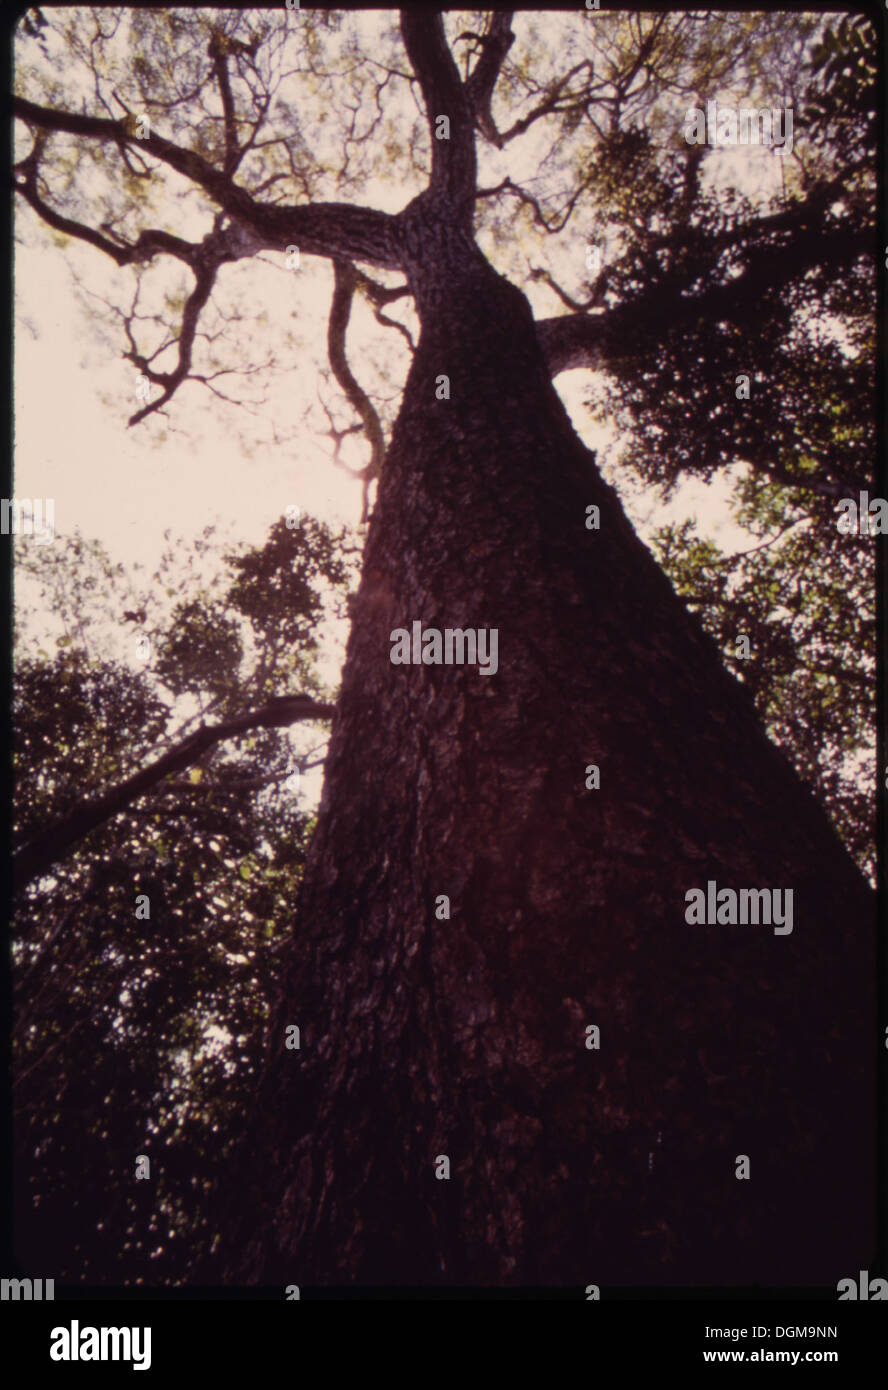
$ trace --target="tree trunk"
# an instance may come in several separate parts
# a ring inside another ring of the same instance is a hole
[[[229,1247],[227,1276],[241,1280],[305,1284],[831,1284],[868,1263],[872,1220],[875,899],[809,792],[764,734],[747,695],[645,549],[570,423],[547,374],[526,298],[418,199],[409,275],[423,327],[372,517],[319,811],[249,1167],[254,1179],[248,1225]],[[498,672],[485,677],[476,665],[392,665],[390,633],[418,621],[428,628],[498,629]],[[686,892],[716,887],[794,890],[793,932],[779,936],[770,925],[688,925]],[[299,1025],[300,1050],[284,1047],[286,1023]],[[600,789],[586,789],[586,764],[600,767]],[[600,507],[600,530],[585,529],[588,505]],[[435,398],[440,374],[450,377],[450,400]],[[438,896],[450,897],[450,920],[435,916]],[[450,1158],[450,1180],[436,1177],[438,1155]],[[600,1048],[587,1047],[587,1025],[600,1028]],[[736,1176],[738,1155],[749,1156],[749,1179]]]

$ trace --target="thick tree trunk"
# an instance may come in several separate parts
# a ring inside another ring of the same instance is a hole
[[[748,698],[643,546],[574,431],[548,378],[526,299],[419,207],[411,280],[423,326],[373,513],[326,773],[269,1071],[262,1088],[248,1242],[228,1261],[228,1277],[285,1284],[833,1283],[871,1259],[874,898],[810,794],[764,735]],[[392,665],[390,633],[418,619],[425,627],[499,629],[499,671],[484,677],[477,666]],[[794,890],[793,932],[779,936],[767,925],[688,925],[686,891],[717,887]],[[284,1024],[300,1026],[301,1050],[284,1047]],[[585,529],[587,505],[601,508],[600,531]],[[588,763],[601,767],[601,789],[586,790]],[[436,400],[436,378],[450,377],[450,400]],[[435,917],[438,895],[450,897],[450,920]],[[449,1157],[450,1180],[436,1178],[437,1156]],[[600,1050],[585,1045],[590,1024],[600,1028]],[[736,1177],[738,1155],[749,1156],[749,1179]]]

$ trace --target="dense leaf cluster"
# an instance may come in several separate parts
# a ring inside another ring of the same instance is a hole
[[[17,1167],[17,1250],[30,1268],[51,1268],[60,1280],[116,1283],[183,1279],[211,1240],[208,1207],[247,1112],[262,1051],[264,1024],[278,972],[279,949],[289,936],[310,819],[293,789],[294,772],[312,759],[294,749],[287,729],[263,729],[214,748],[187,774],[170,777],[84,840],[71,855],[21,893],[13,937],[16,1024],[14,1067]],[[269,688],[283,694],[297,675],[318,691],[314,665],[318,626],[348,584],[349,562],[340,537],[309,518],[291,530],[281,521],[263,547],[226,554],[205,538],[187,557],[168,555],[161,567],[173,597],[162,614],[158,583],[141,594],[159,659],[144,666],[112,653],[115,635],[132,649],[137,633],[120,622],[133,579],[80,539],[23,556],[22,577],[49,586],[48,607],[57,619],[61,602],[84,619],[52,654],[38,647],[32,619],[21,623],[15,675],[16,836],[25,838],[172,743],[196,718],[187,708],[242,710]],[[151,1159],[151,1182],[135,1181],[137,1156]]]

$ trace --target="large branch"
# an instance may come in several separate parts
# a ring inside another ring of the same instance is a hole
[[[367,521],[369,482],[379,476],[385,449],[384,436],[378,415],[370,399],[351,371],[346,354],[346,335],[354,292],[358,282],[358,275],[351,263],[334,260],[335,285],[328,325],[327,343],[330,366],[338,383],[362,421],[371,449],[370,462],[357,474],[365,481],[361,523]]]
[[[368,299],[374,306],[376,319],[380,324],[395,328],[405,339],[411,352],[416,351],[412,335],[405,325],[383,313],[384,306],[400,298],[410,294],[410,286],[405,284],[389,288],[380,284],[354,267],[357,285],[363,289]]]
[[[46,136],[38,136],[30,154],[15,167],[14,187],[44,221],[56,230],[69,236],[83,240],[106,253],[120,266],[144,261],[159,253],[171,254],[191,264],[197,245],[160,229],[143,229],[136,243],[128,244],[121,240],[115,241],[91,227],[61,214],[43,199],[38,188],[39,158]]]
[[[465,84],[465,89],[478,127],[486,139],[502,149],[503,142],[492,115],[492,96],[502,65],[515,37],[511,29],[512,11],[498,11],[493,14],[487,34],[476,37],[482,48],[481,56]]]
[[[241,157],[237,134],[237,120],[234,101],[229,78],[226,43],[221,31],[214,29],[209,46],[209,55],[212,61],[222,103],[225,135],[225,149],[224,170],[227,176],[232,176],[237,170]]]
[[[224,172],[195,152],[185,149],[153,131],[142,140],[130,134],[129,123],[41,106],[18,96],[13,101],[14,114],[40,130],[59,131],[134,149],[155,157],[202,188],[240,227],[251,242],[253,250],[284,250],[290,241],[306,253],[357,260],[391,269],[401,269],[397,218],[373,208],[334,203],[282,206],[261,203]]]
[[[194,267],[195,285],[184,306],[181,328],[178,343],[178,360],[172,372],[159,372],[152,368],[148,360],[133,347],[125,355],[154,383],[162,386],[162,394],[133,414],[128,421],[128,427],[132,427],[167,403],[190,374],[195,337],[201,312],[209,299],[215,283],[218,267],[227,256],[217,255]]]
[[[47,224],[66,234],[83,240],[108,254],[120,266],[144,261],[159,253],[167,253],[185,262],[194,273],[195,285],[185,304],[178,341],[178,360],[172,372],[158,372],[137,348],[127,322],[130,350],[124,354],[153,384],[161,386],[163,393],[129,417],[128,427],[138,424],[148,415],[162,408],[191,374],[193,348],[201,312],[210,298],[219,268],[224,263],[253,253],[233,229],[221,227],[222,214],[218,214],[216,228],[200,243],[193,243],[160,230],[143,230],[135,243],[127,244],[101,235],[86,225],[61,216],[42,199],[37,190],[37,169],[33,164],[26,172],[26,177],[16,183],[17,189]]]
[[[425,105],[431,140],[432,164],[429,189],[432,194],[445,200],[464,230],[471,231],[476,180],[476,162],[472,106],[447,43],[441,13],[414,9],[402,9],[400,16],[401,33],[410,62],[420,86]],[[439,115],[449,117],[449,139],[436,139],[436,119]]]
[[[749,253],[745,270],[733,279],[715,285],[696,295],[685,294],[681,283],[662,283],[630,300],[598,314],[567,314],[537,321],[537,332],[551,375],[582,366],[598,371],[630,356],[640,355],[639,343],[655,329],[672,331],[706,320],[714,322],[724,319],[752,328],[761,312],[761,296],[780,290],[815,266],[841,268],[876,250],[873,231],[841,228],[825,233],[813,227],[780,247],[762,246]]]
[[[15,853],[13,864],[16,889],[43,874],[75,844],[94,829],[124,810],[132,803],[150,791],[164,778],[193,764],[214,744],[255,728],[285,727],[303,720],[330,719],[334,711],[334,705],[317,702],[306,696],[296,695],[275,698],[259,709],[249,711],[214,725],[201,727],[147,767],[111,789],[99,798],[81,805],[32,838]]]

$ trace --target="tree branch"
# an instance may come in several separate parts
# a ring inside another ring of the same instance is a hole
[[[16,96],[13,101],[14,114],[38,129],[59,131],[116,144],[130,144],[142,153],[152,155],[202,188],[241,229],[246,254],[268,249],[281,251],[291,241],[306,253],[352,259],[392,269],[401,269],[398,218],[369,207],[330,203],[285,206],[258,202],[247,190],[235,184],[230,176],[196,153],[185,149],[154,132],[139,140],[130,134],[127,121],[118,121],[45,107]]]
[[[25,179],[15,180],[15,188],[46,223],[59,232],[85,241],[106,253],[120,266],[144,261],[159,253],[171,254],[189,263],[193,254],[197,249],[197,245],[159,229],[148,229],[141,231],[136,244],[122,244],[112,241],[93,228],[60,214],[42,199],[37,188],[37,167],[33,166],[27,170]]]
[[[761,312],[760,297],[781,289],[814,267],[851,265],[860,255],[875,252],[875,240],[873,230],[842,227],[829,231],[809,226],[782,246],[764,245],[750,250],[745,269],[733,279],[717,284],[696,295],[683,294],[688,278],[662,282],[632,299],[598,314],[567,314],[537,321],[537,332],[551,375],[580,366],[599,370],[638,351],[631,345],[653,324],[667,324],[670,332],[705,319],[716,323],[723,318],[749,327]]]
[[[152,790],[163,778],[196,762],[211,747],[217,743],[254,728],[286,727],[300,721],[331,718],[335,707],[301,695],[276,697],[260,708],[240,714],[213,726],[202,726],[154,762],[93,801],[80,804],[76,809],[33,837],[15,853],[13,864],[16,888],[20,888],[45,872],[87,834],[127,808],[130,804]]]
[[[338,383],[361,418],[371,447],[371,459],[359,475],[364,481],[363,502],[361,524],[367,520],[369,482],[379,475],[385,451],[384,436],[377,412],[351,371],[347,360],[345,346],[346,334],[354,291],[358,282],[357,274],[351,263],[336,259],[334,263],[335,286],[328,325],[327,343],[330,366]]]
[[[473,217],[472,211],[476,180],[476,165],[473,112],[468,96],[447,43],[441,13],[403,8],[400,17],[401,31],[407,54],[421,89],[431,138],[432,164],[429,191],[447,201],[463,230],[471,232]],[[450,139],[435,138],[436,117],[446,115],[450,123]]]
[[[221,255],[195,268],[195,286],[184,307],[181,330],[178,342],[178,359],[175,369],[170,373],[161,373],[152,368],[149,362],[134,349],[123,355],[130,360],[153,382],[163,386],[162,394],[133,414],[128,421],[128,428],[134,426],[168,402],[182,383],[189,375],[192,359],[194,341],[200,314],[211,294],[219,265],[228,257]]]
[[[515,183],[507,176],[497,185],[491,188],[477,189],[476,198],[495,196],[505,192],[513,194],[524,204],[532,209],[535,223],[548,234],[560,233],[568,222],[579,198],[589,183],[591,175],[587,175],[578,182],[562,210],[559,222],[549,222],[536,199],[524,189]]]
[[[213,64],[222,102],[225,136],[225,147],[224,170],[227,176],[232,177],[240,163],[241,153],[238,146],[236,117],[227,64],[227,51],[224,38],[218,30],[214,29],[209,44],[208,52]]]
[[[465,83],[465,88],[478,128],[487,140],[499,148],[503,147],[504,142],[492,116],[492,95],[503,63],[515,37],[511,29],[512,12],[498,11],[493,14],[487,34],[477,37],[482,47],[481,57]]]
[[[533,107],[529,113],[516,121],[508,130],[498,133],[498,139],[494,142],[501,148],[526,131],[539,119],[549,114],[584,105],[588,102],[592,93],[592,80],[594,76],[594,66],[590,60],[583,60],[570,69],[562,78],[558,79],[554,86],[542,100]],[[564,93],[564,89],[573,77],[584,69],[588,69],[589,76],[584,86],[578,91]]]

